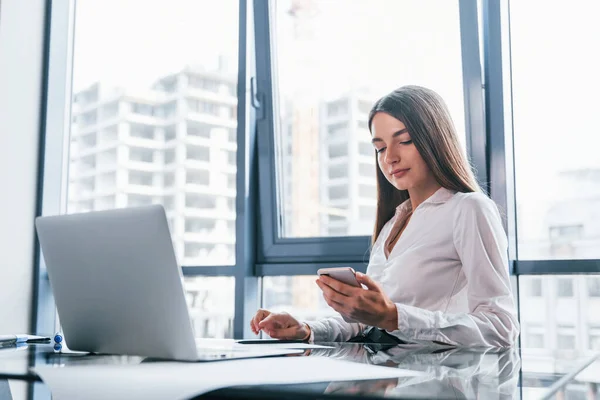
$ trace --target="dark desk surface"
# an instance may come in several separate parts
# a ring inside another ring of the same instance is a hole
[[[309,357],[325,356],[365,364],[381,365],[392,368],[400,368],[425,372],[425,376],[348,382],[330,382],[296,385],[269,385],[223,389],[198,397],[209,399],[234,398],[326,398],[334,394],[343,398],[378,397],[431,399],[435,398],[527,399],[555,398],[578,399],[600,399],[600,359],[598,353],[550,352],[539,349],[534,350],[520,349],[498,350],[454,349],[434,352],[426,350],[409,350],[398,348],[373,353],[362,344],[344,343],[323,343],[335,348],[306,351]],[[14,400],[27,397],[48,398],[48,389],[30,369],[32,366],[53,365],[109,364],[116,365],[144,363],[143,357],[98,355],[92,356],[56,354],[50,345],[37,345],[21,349],[0,349],[0,395],[18,381],[29,382],[27,391],[21,397],[13,395]]]

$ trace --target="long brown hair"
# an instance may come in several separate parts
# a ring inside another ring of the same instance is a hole
[[[368,126],[370,131],[373,118],[378,112],[384,112],[401,121],[407,129],[416,148],[437,181],[442,187],[459,192],[473,192],[481,190],[475,178],[470,164],[460,146],[456,130],[446,105],[442,98],[435,91],[419,86],[410,85],[401,87],[378,100],[372,108],[369,114]],[[389,182],[378,166],[377,169],[377,210],[372,243],[376,241],[383,227],[393,216],[397,207],[410,197],[408,190],[399,190]]]

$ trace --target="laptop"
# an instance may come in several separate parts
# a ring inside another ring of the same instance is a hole
[[[35,224],[64,336],[70,350],[100,353],[136,355],[161,359],[189,361],[205,361],[296,354],[303,351],[295,349],[271,349],[240,345],[231,340],[230,346],[218,340],[218,345],[197,346],[185,297],[182,271],[176,260],[164,208],[160,204],[140,207],[36,218]]]

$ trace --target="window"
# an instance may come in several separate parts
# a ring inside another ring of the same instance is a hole
[[[118,116],[119,112],[119,104],[118,102],[115,102],[104,105],[102,109],[102,115],[103,119],[107,119],[112,118]]]
[[[582,235],[583,229],[583,225],[569,225],[565,226],[551,226],[549,229],[550,239],[553,240],[568,240],[566,241],[580,239]]]
[[[333,102],[328,103],[327,106],[327,116],[330,117],[335,117],[342,116],[348,113],[348,100],[344,99],[345,100],[340,100]]]
[[[222,107],[236,108],[235,91],[237,79],[239,1],[225,0],[213,4],[194,0],[161,0],[149,2],[138,0],[97,2],[92,0],[77,0],[75,12],[72,89],[73,107],[70,134],[75,143],[70,149],[68,212],[162,203],[167,207],[178,262],[184,265],[233,265],[235,261],[235,228],[219,231],[213,236],[187,238],[184,234],[185,227],[202,216],[210,217],[213,225],[221,226],[232,220],[231,213],[215,212],[209,215],[218,200],[228,201],[232,194],[203,194],[198,192],[209,191],[210,175],[208,168],[202,169],[199,164],[185,160],[210,162],[210,149],[206,146],[196,146],[197,138],[209,138],[212,130],[235,131],[235,113],[226,121],[211,120],[211,126],[198,122],[206,114],[219,116]],[[197,305],[204,298],[215,298],[192,311],[197,334],[207,337],[232,337],[233,279],[212,278],[186,279],[190,287],[195,286]],[[236,135],[213,137],[211,144],[220,147],[227,145],[230,153],[235,154]],[[89,176],[96,176],[101,171],[109,172],[116,178],[100,183],[97,179],[85,184]],[[195,96],[200,92],[189,91],[191,85],[210,92],[210,100]],[[103,152],[97,151],[111,144],[113,149]],[[123,110],[123,120],[114,121]],[[79,139],[84,134],[94,132],[91,136]],[[152,139],[148,143],[138,139]],[[209,284],[204,290],[203,281]]]
[[[219,106],[214,103],[205,101],[193,99],[187,99],[187,103],[189,111],[197,113],[206,114],[214,116],[219,116]]]
[[[594,350],[600,350],[600,329],[595,330],[589,334],[589,349]]]
[[[201,161],[206,162],[210,161],[210,151],[208,147],[202,146],[196,146],[188,145],[186,149],[187,153],[186,157],[188,160]]]
[[[340,140],[347,139],[348,137],[348,123],[346,122],[340,122],[342,123],[338,123],[329,125],[327,129],[328,133],[328,139],[333,140]]]
[[[575,349],[576,347],[575,335],[571,334],[561,334],[559,333],[557,337],[557,348],[561,350],[568,350]]]
[[[190,218],[185,221],[185,233],[203,233],[207,234],[212,232],[215,228],[216,224],[216,220],[209,218]]]
[[[237,133],[235,129],[229,129],[228,132],[228,138],[229,142],[235,143],[237,139]]]
[[[359,151],[360,155],[374,158],[375,153],[375,149],[372,144],[369,143],[359,142],[358,147],[359,145]]]
[[[334,145],[330,145],[329,148],[329,159],[333,159],[348,156],[348,147],[346,143],[342,143],[344,144]]]
[[[346,166],[344,165],[333,165],[328,168],[328,175],[330,179],[333,179],[344,178],[348,176],[348,171]]]
[[[210,277],[200,276],[198,277],[186,277],[184,281],[185,291],[194,333],[196,338],[233,338],[234,295],[234,286],[235,282],[233,277]]]
[[[195,124],[191,122],[188,122],[187,127],[187,135],[190,136],[206,138],[210,138],[211,136],[211,131],[210,126],[206,125],[199,124]]]
[[[363,114],[367,114],[364,116],[368,116],[368,115],[372,107],[372,104],[366,101],[359,101],[358,106],[358,111]]]
[[[154,139],[154,127],[152,126],[132,123],[130,126],[130,136],[137,138],[147,139],[151,140]]]
[[[164,156],[164,160],[165,164],[171,164],[175,162],[176,158],[176,154],[175,149],[167,149],[169,150],[165,150]]]
[[[333,201],[344,200],[348,200],[348,187],[344,185],[342,186],[333,186],[329,188],[329,199]]]
[[[200,76],[188,75],[188,81],[190,86],[195,88],[213,92],[217,93],[221,84],[220,82],[209,78],[205,78]]]
[[[529,295],[532,297],[540,297],[543,295],[542,292],[542,280],[538,278],[534,279],[531,279],[529,283]]]
[[[375,218],[376,210],[374,207],[362,206],[359,209],[359,219],[363,220],[372,221],[373,221],[374,224]]]
[[[596,311],[600,305],[598,298],[587,297],[588,293],[584,290],[575,290],[585,287],[590,278],[598,279],[598,276],[591,277],[587,275],[560,275],[558,276],[522,276],[518,278],[520,282],[520,320],[523,344],[523,348],[530,348],[534,345],[544,349],[549,354],[556,350],[576,350],[580,352],[585,352],[594,345],[591,341],[600,336],[600,316]]]
[[[165,140],[165,142],[168,142],[176,139],[177,133],[176,126],[169,126],[165,128],[164,136]]]
[[[175,185],[175,174],[171,172],[169,173],[165,173],[164,176],[164,185],[166,189]]]
[[[153,110],[153,106],[150,104],[132,102],[131,105],[131,111],[133,114],[137,114],[147,116],[151,116],[154,114]]]
[[[159,115],[168,120],[177,115],[178,108],[177,107],[177,103],[176,101],[172,101],[160,106],[161,107],[157,107],[157,115]]]
[[[193,194],[187,194],[185,198],[185,208],[194,208],[204,210],[209,210],[215,208],[217,203],[217,197],[213,195]]]
[[[597,121],[594,114],[599,104],[593,93],[600,91],[600,60],[587,50],[595,46],[600,35],[600,26],[594,21],[598,14],[595,2],[584,2],[575,9],[567,10],[558,3],[547,4],[542,14],[531,2],[512,2],[510,6],[510,19],[515,167],[519,257],[523,259],[600,259],[600,184],[600,159],[597,152],[597,138],[589,134],[597,128]],[[565,133],[549,115],[578,115],[568,129],[569,140],[564,140]],[[556,98],[567,99],[588,99],[582,102],[555,102]],[[544,143],[544,150],[540,151],[540,143]],[[559,25],[566,29],[556,30]]]
[[[527,347],[532,348],[544,348],[544,335],[541,333],[533,333],[528,335],[527,340]]]
[[[129,171],[129,184],[134,185],[153,186],[153,174],[149,172],[139,171]]]
[[[359,177],[373,179],[373,183],[375,186],[375,181],[374,177],[375,177],[376,168],[374,164],[366,164],[362,161],[359,165]]]
[[[315,173],[323,171],[329,179],[341,174],[327,169],[336,162],[352,172],[354,159],[362,154],[374,159],[372,146],[358,143],[362,134],[370,142],[369,132],[364,129],[368,111],[379,97],[405,84],[419,84],[436,90],[445,100],[464,144],[464,109],[460,23],[458,1],[435,2],[436,12],[432,14],[429,1],[383,1],[376,7],[368,0],[351,1],[273,1],[271,36],[276,38],[272,45],[272,63],[277,69],[273,74],[274,114],[277,118],[269,135],[277,138],[274,150],[280,162],[274,163],[280,178],[276,180],[278,194],[273,197],[279,201],[278,214],[274,218],[280,231],[275,232],[276,237],[291,238],[330,235],[326,214],[331,200],[344,201],[354,210],[363,199],[348,194],[359,192],[359,181],[369,178],[375,185],[375,175],[349,173],[346,188],[330,187],[327,180],[315,181]],[[351,230],[353,236],[372,234],[372,224],[364,224],[363,228]],[[397,15],[411,15],[401,23],[403,28],[398,31]],[[394,51],[388,51],[390,44],[381,37],[394,38]],[[294,143],[293,153],[285,150],[288,143]],[[375,202],[375,193],[372,189],[369,200]],[[285,186],[293,178],[294,186]],[[378,70],[374,79],[374,64]],[[287,170],[288,161],[293,168]]]
[[[154,161],[154,150],[152,149],[136,147],[129,147],[129,157],[130,161],[138,162],[151,163]]]
[[[573,280],[569,278],[560,278],[556,280],[557,288],[557,293],[558,297],[573,297],[574,293],[573,292]]]
[[[346,217],[338,215],[329,215],[329,223],[334,224],[338,224],[346,221]]]
[[[127,200],[127,207],[133,207],[144,206],[148,205],[153,204],[153,200],[152,196],[149,196],[137,194],[129,194]]]
[[[587,283],[588,295],[591,297],[600,297],[600,277],[589,277],[586,279]]]
[[[358,193],[361,198],[364,198],[373,199],[373,204],[377,203],[376,202],[375,200],[376,196],[376,189],[377,191],[375,184],[371,185],[360,184],[358,188],[359,189]]]
[[[200,185],[209,186],[209,179],[210,175],[208,170],[188,170],[186,173],[186,183],[196,185]]]
[[[313,276],[269,276],[262,279],[263,295],[263,307],[273,311],[285,311],[302,320],[314,320],[329,316],[338,315],[333,309],[328,306],[323,297],[321,291],[316,284]]]

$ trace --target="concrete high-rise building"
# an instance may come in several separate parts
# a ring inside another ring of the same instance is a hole
[[[600,307],[600,276],[589,275],[537,276],[522,277],[520,296],[523,344],[529,348],[538,348],[544,351],[579,351],[600,350],[600,315],[597,311]],[[536,259],[594,259],[600,257],[600,169],[581,169],[570,171],[565,171],[558,174],[555,184],[560,197],[553,197],[551,205],[547,207],[544,223],[537,227],[545,233],[536,240],[525,241],[523,252],[529,256],[535,255]],[[527,215],[521,214],[520,223],[527,223]],[[527,210],[524,206],[522,213]]]
[[[230,265],[235,263],[235,227],[237,98],[235,74],[226,70],[206,71],[201,68],[188,67],[177,73],[162,77],[147,91],[132,92],[121,89],[108,89],[98,82],[74,95],[72,113],[69,179],[68,213],[161,203],[166,210],[178,262],[183,265]],[[190,279],[186,286],[192,304],[218,303],[223,310],[233,310],[232,290],[214,291],[215,279]],[[225,315],[221,322],[215,320],[215,310],[203,310],[211,313],[211,322],[206,317],[196,328],[198,335],[230,336],[231,317]],[[206,293],[219,297],[218,301],[206,301]]]
[[[371,235],[374,222],[376,201],[375,154],[367,124],[368,116],[374,97],[357,91],[322,103],[320,115],[320,136],[321,178],[320,203],[322,207],[321,214],[321,236],[348,236]]]
[[[230,264],[234,263],[235,223],[236,142],[236,107],[237,101],[235,76],[187,68],[181,72],[162,78],[147,92],[131,93],[120,89],[108,91],[98,83],[76,94],[73,103],[69,184],[69,212],[77,212],[158,203],[165,205],[179,261],[185,265],[212,264]]]

